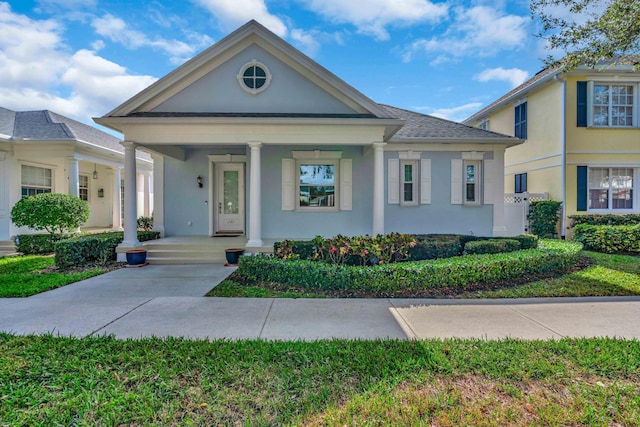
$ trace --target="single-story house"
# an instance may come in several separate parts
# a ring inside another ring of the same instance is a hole
[[[507,147],[522,143],[520,139],[374,102],[255,21],[249,22],[105,115],[93,120],[124,134],[125,157],[125,194],[135,193],[135,180],[126,180],[137,173],[134,153],[139,150],[151,152],[154,163],[154,228],[166,236],[242,234],[247,236],[247,248],[263,246],[265,239],[324,236],[377,234],[390,232],[504,235],[504,152]],[[135,200],[125,198],[125,238],[123,248],[139,245],[133,229],[127,227],[136,214]]]
[[[90,209],[90,217],[85,227],[122,229],[122,202],[124,151],[119,139],[103,131],[48,110],[28,111],[15,111],[0,107],[0,242],[8,242],[13,236],[34,232],[28,229],[16,227],[10,220],[11,209],[21,197],[47,192],[74,194],[88,202]],[[137,201],[136,216],[150,216],[153,204],[152,177],[153,167],[151,157],[146,153],[140,152],[134,160],[139,192],[135,193]]]

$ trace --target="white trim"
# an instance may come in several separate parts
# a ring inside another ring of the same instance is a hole
[[[505,167],[511,167],[519,165],[536,161],[544,160],[550,158],[561,156],[562,156],[562,153],[556,153],[551,155],[541,156],[537,157],[526,160],[521,161],[507,164],[505,164]]]
[[[574,165],[578,165],[592,167],[607,167],[611,168],[620,167],[627,167],[638,168],[638,162],[569,162],[566,164]]]
[[[247,163],[247,155],[228,154],[223,155],[208,155],[209,162],[220,163]]]
[[[636,151],[620,151],[609,150],[605,151],[568,151],[567,154],[596,154],[594,155],[609,154],[613,155],[620,154],[640,154],[640,150]]]
[[[463,159],[451,159],[451,204],[457,205],[461,205],[463,202]]]
[[[402,206],[418,206],[419,202],[418,197],[418,187],[420,182],[419,177],[419,160],[400,160],[400,204]],[[412,182],[412,201],[404,201],[404,186],[405,182],[404,173],[404,166],[411,165],[412,167],[412,174],[413,178]]]
[[[514,101],[514,105],[513,103],[514,108],[518,106],[527,102],[527,97],[523,97],[525,98],[516,99],[518,100]]]
[[[557,164],[541,166],[533,168],[514,171],[515,172],[507,172],[505,171],[504,175],[507,176],[519,173],[524,173],[537,170],[547,169],[557,167],[561,167],[562,165],[561,163],[557,163]],[[576,163],[574,164],[584,165],[584,162],[578,162],[580,163]],[[569,164],[573,164],[571,163],[566,163]]]
[[[419,151],[400,151],[402,152],[398,152],[399,159],[402,160],[420,160],[421,156],[421,152]]]
[[[284,158],[281,160],[282,166],[282,181],[281,185],[282,189],[281,204],[281,210],[286,211],[294,211],[296,207],[295,195],[296,187],[295,183],[296,181],[295,174],[296,163],[295,159]]]
[[[303,212],[326,212],[339,211],[340,195],[340,161],[336,159],[321,160],[303,158],[301,159],[296,159],[295,170],[295,188],[296,192],[294,197],[295,199],[295,210]],[[334,189],[334,206],[325,206],[327,207],[318,206],[314,207],[310,206],[300,206],[300,167],[302,164],[317,165],[333,165],[334,169],[334,181],[333,185]]]
[[[494,204],[493,196],[495,183],[494,181],[495,169],[498,162],[497,161],[488,159],[482,162],[483,176],[484,177],[483,184],[483,197],[482,204],[489,205]]]
[[[340,200],[339,209],[345,211],[351,211],[353,207],[352,202],[353,183],[352,174],[352,159],[341,159],[339,172],[340,180],[340,190],[339,188]]]
[[[475,159],[473,160],[463,159],[462,178],[462,185],[463,205],[468,206],[478,206],[482,205],[483,187],[482,189],[483,181],[483,161]],[[471,201],[467,200],[466,191],[466,186],[467,182],[466,177],[466,167],[473,164],[474,168],[474,196],[475,200]]]
[[[299,160],[333,160],[342,158],[342,151],[313,150],[309,150],[305,151],[292,151],[292,158]]]
[[[470,152],[462,152],[461,155],[461,159],[464,160],[480,160],[480,161],[484,159],[484,152],[472,151]]]

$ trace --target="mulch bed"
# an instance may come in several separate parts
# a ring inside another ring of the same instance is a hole
[[[567,274],[579,271],[588,267],[594,263],[593,259],[582,254],[576,263],[571,267],[563,271],[528,275],[528,276],[505,280],[490,282],[480,282],[471,284],[464,288],[445,287],[437,289],[420,289],[400,290],[394,293],[357,290],[329,290],[309,288],[304,286],[269,282],[256,282],[248,280],[234,272],[227,279],[242,285],[260,287],[278,292],[288,292],[311,293],[332,298],[454,298],[471,292],[484,291],[493,291],[513,287],[540,280],[557,278]]]

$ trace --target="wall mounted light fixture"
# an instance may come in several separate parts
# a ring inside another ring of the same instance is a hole
[[[93,176],[92,174],[93,178],[94,179],[98,179],[98,173],[96,169],[96,163],[94,163],[94,167]]]
[[[203,188],[203,178],[200,176],[198,176],[197,179],[197,181],[199,188]]]

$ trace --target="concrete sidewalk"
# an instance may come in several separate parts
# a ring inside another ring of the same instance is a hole
[[[28,298],[18,299],[0,299],[0,331],[22,335],[50,333],[56,335],[81,337],[107,334],[122,338],[158,337],[179,336],[202,339],[246,339],[311,340],[337,338],[362,339],[392,338],[401,339],[448,338],[452,337],[494,339],[513,337],[528,339],[555,339],[565,337],[589,337],[604,336],[640,339],[640,297],[479,300],[381,299],[311,299],[205,298],[201,297],[234,270],[220,265],[152,265],[143,268],[119,270]]]

